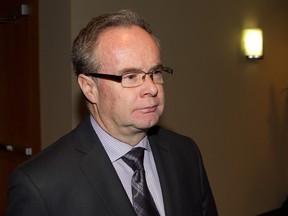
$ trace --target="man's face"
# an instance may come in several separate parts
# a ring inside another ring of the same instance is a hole
[[[109,133],[116,136],[119,134],[127,136],[137,133],[145,131],[152,126],[156,124],[164,109],[164,95],[163,86],[159,84],[154,84],[150,77],[146,76],[145,82],[141,86],[130,88],[123,88],[121,84],[110,80],[98,79],[96,83],[98,91],[97,101],[93,106],[94,116],[101,127]],[[100,73],[120,75],[128,69],[135,69],[147,72],[156,66],[161,64],[159,48],[150,35],[142,29],[133,25],[132,27],[123,27],[111,28],[102,33],[99,38],[96,54],[100,60]]]

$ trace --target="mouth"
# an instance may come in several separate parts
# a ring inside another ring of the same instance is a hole
[[[140,110],[144,113],[151,113],[156,111],[158,106],[156,105],[153,106],[145,107]]]

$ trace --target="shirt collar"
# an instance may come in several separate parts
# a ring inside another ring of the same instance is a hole
[[[113,137],[101,128],[97,122],[95,120],[91,114],[90,116],[90,120],[94,130],[98,136],[101,142],[111,161],[111,162],[115,162],[116,161],[132,149],[132,148],[134,148],[128,144],[120,141]],[[147,136],[145,136],[138,144],[133,147],[141,147],[142,147],[146,149],[146,150],[150,152],[151,150],[149,142]]]

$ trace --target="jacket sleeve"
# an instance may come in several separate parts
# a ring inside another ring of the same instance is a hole
[[[41,216],[47,216],[49,215],[47,211],[44,203],[40,193],[37,188],[30,179],[25,173],[18,169],[11,176],[9,181],[8,192],[8,201],[9,205],[6,212],[6,216],[30,216],[34,215]]]

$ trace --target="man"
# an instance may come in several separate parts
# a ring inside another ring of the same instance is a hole
[[[163,66],[160,57],[159,43],[148,25],[131,11],[124,10],[111,14],[106,14],[93,19],[79,34],[73,43],[72,59],[79,85],[86,99],[90,115],[80,123],[78,127],[37,156],[17,169],[11,177],[8,195],[10,204],[6,216],[65,216],[107,216],[120,216],[153,215],[169,216],[200,215],[213,216],[217,215],[215,204],[198,148],[194,142],[189,138],[155,126],[164,110],[164,97],[163,84],[172,74],[172,69]]]

